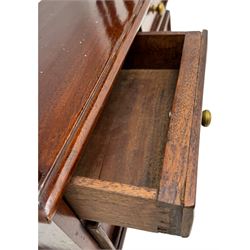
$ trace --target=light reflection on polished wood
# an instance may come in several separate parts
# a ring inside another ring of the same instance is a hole
[[[130,1],[42,1],[39,5],[39,203],[39,221],[50,221],[56,210],[56,205],[60,199],[64,188],[71,175],[79,153],[84,145],[102,107],[117,72],[148,8],[150,1],[142,1],[138,0]]]

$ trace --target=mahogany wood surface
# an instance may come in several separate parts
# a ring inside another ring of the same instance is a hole
[[[202,33],[198,32],[188,33],[185,38],[179,76],[177,83],[175,96],[173,104],[171,120],[170,121],[162,173],[158,199],[163,202],[177,205],[194,206],[196,189],[196,181],[193,180],[196,179],[198,155],[198,144],[195,140],[199,141],[199,133],[195,132],[201,124],[201,103],[199,99],[203,92],[203,88],[204,80],[203,76],[205,68],[205,58],[207,42],[207,32],[205,31]],[[193,200],[190,204],[190,198],[186,198],[187,194]],[[189,178],[191,174],[193,177]]]
[[[86,178],[87,177],[75,176],[70,182],[66,190],[66,195],[67,199],[72,205],[78,216],[86,219],[98,221],[104,221],[110,224],[139,229],[154,232],[159,232],[177,235],[181,235],[183,225],[182,220],[183,208],[180,206],[176,206],[157,202],[157,189],[136,186],[101,180]],[[94,206],[97,209],[93,209]]]
[[[74,174],[76,176],[81,176],[139,186],[158,188],[159,184],[165,147],[169,120],[169,112],[171,111],[175,88],[178,75],[178,70],[159,70],[127,69],[121,71],[118,76],[115,85],[87,146],[78,164],[79,166]]]
[[[39,5],[39,221],[50,222],[62,231],[72,241],[72,249],[95,249],[100,247],[121,248],[126,229],[122,227],[129,227],[184,236],[188,236],[192,225],[195,202],[200,123],[207,43],[207,32],[160,32],[171,29],[169,12],[165,11],[164,15],[156,15],[152,22],[145,18],[144,23],[151,23],[150,29],[157,32],[141,32],[134,38],[149,7],[149,0],[119,1],[42,1]],[[100,246],[90,236],[79,220],[66,204],[58,206],[65,188],[77,163],[77,169],[64,194],[79,218],[100,221],[91,229]],[[118,72],[126,56],[123,69]]]
[[[195,100],[193,112],[193,118],[191,131],[189,155],[187,168],[188,168],[186,180],[186,185],[184,198],[184,202],[185,206],[189,207],[193,207],[195,204],[195,200],[196,192],[193,190],[196,190],[197,176],[198,160],[200,132],[200,125],[202,117],[202,104],[203,94],[205,75],[206,58],[207,52],[207,45],[208,33],[206,29],[202,33],[201,48],[199,64],[199,69],[197,81],[198,83],[196,90]]]
[[[149,0],[142,1],[138,0],[130,1],[43,1],[39,3],[39,217],[40,221],[50,221],[56,211],[56,206],[60,199],[64,188],[71,175],[76,161],[80,152],[83,147],[101,109],[115,77],[139,27],[143,17],[149,6]]]
[[[120,73],[114,88],[96,127],[78,165],[77,170],[66,191],[67,199],[80,217],[110,223],[117,225],[137,228],[150,231],[157,231],[184,236],[188,236],[192,226],[196,187],[197,165],[201,103],[203,89],[207,38],[207,31],[202,32],[164,33],[140,34],[134,43],[144,44],[144,48],[133,44],[124,64],[124,69]],[[157,64],[161,70],[155,70],[155,65],[151,63],[149,59],[158,57],[151,52],[147,61],[134,59],[138,56],[135,47],[140,51],[155,51],[159,58]],[[161,167],[157,164],[161,161],[154,161],[154,155],[161,155],[158,150],[160,144],[164,144],[165,151]],[[174,64],[167,64],[174,55],[178,56]],[[168,113],[171,109],[169,127],[167,126],[169,118],[164,112]],[[156,123],[157,114],[166,122],[160,120]],[[170,104],[165,100],[174,95]],[[163,129],[167,130],[163,133],[154,131]],[[158,92],[148,83],[157,86]],[[170,38],[161,42],[163,36]],[[178,80],[176,75],[170,75],[174,72],[178,72]],[[146,68],[141,70],[140,63]],[[165,45],[167,49],[160,50]],[[173,70],[179,66],[179,71]],[[172,84],[177,87],[168,87]],[[92,207],[99,208],[93,211]],[[162,70],[165,62],[166,68]]]
[[[124,63],[123,68],[128,69],[179,69],[182,55],[185,33],[175,32],[139,32],[136,37],[127,55]]]

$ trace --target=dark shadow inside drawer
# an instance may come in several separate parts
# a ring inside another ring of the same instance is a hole
[[[158,188],[160,181],[169,123],[171,112],[179,70],[182,53],[184,39],[184,35],[175,34],[167,35],[147,35],[143,34],[136,37],[125,60],[124,64],[117,77],[112,90],[103,110],[85,148],[79,160],[75,175],[89,178],[126,184],[143,187]]]

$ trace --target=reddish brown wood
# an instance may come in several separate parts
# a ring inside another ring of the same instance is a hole
[[[80,217],[110,223],[117,225],[180,235],[185,237],[189,235],[192,226],[195,192],[199,133],[201,104],[205,65],[206,43],[206,32],[167,33],[141,34],[136,38],[126,59],[124,67],[119,74],[113,90],[87,146],[83,152],[74,176],[66,190],[67,199]],[[148,60],[136,59],[138,56],[136,48],[141,56],[148,49]],[[160,69],[155,69],[152,58],[157,58],[158,55],[157,65]],[[173,65],[169,61],[175,54],[176,56]],[[161,154],[160,148],[165,148],[165,153]],[[170,124],[168,128],[169,115],[170,116]],[[97,210],[90,209],[97,206]],[[179,71],[175,70],[179,65]],[[191,207],[189,201],[193,201]]]
[[[41,221],[48,222],[53,218],[52,224],[63,230],[76,247],[82,244],[81,237],[75,232],[81,230],[81,222],[72,214],[67,218],[56,210],[66,184],[69,180],[77,161],[81,157],[77,171],[66,191],[66,196],[70,204],[81,218],[102,221],[121,226],[127,226],[152,231],[188,236],[192,225],[196,186],[200,120],[206,53],[207,33],[192,32],[184,33],[154,32],[137,36],[127,56],[122,71],[118,72],[149,5],[149,1],[136,0],[123,2],[105,1],[41,1],[39,8],[39,184],[39,217]],[[124,228],[101,224],[102,239],[110,239],[116,247],[122,244],[124,236]],[[165,14],[155,19],[155,31],[170,29],[170,15],[166,10]],[[113,92],[114,78],[118,75]],[[111,95],[106,105],[106,100],[111,91]],[[104,109],[98,121],[98,115]],[[69,213],[66,208],[65,214]]]
[[[148,69],[179,69],[182,55],[185,33],[171,32],[139,32],[136,37],[130,49],[125,61],[123,68]]]
[[[94,216],[96,221],[100,221],[105,220],[106,222],[129,227],[134,227],[135,223],[139,226],[138,228],[145,230],[157,231],[157,223],[160,222],[156,218],[157,215],[154,204],[157,196],[157,190],[142,187],[138,187],[129,185],[86,178],[75,176],[72,180],[67,188],[66,193],[67,200],[70,202],[79,216],[85,218],[92,220]],[[99,209],[91,209],[91,207],[95,207]]]
[[[160,177],[169,121],[169,113],[171,109],[178,75],[178,70],[169,70],[165,69],[157,70],[127,69],[120,72],[112,92],[95,129],[85,150],[78,164],[80,166],[73,175],[78,176],[82,176],[138,186],[145,186],[153,188],[158,188]]]
[[[191,138],[194,104],[196,92],[198,84],[197,79],[200,65],[201,43],[201,32],[186,33],[184,44],[179,76],[177,83],[174,101],[171,113],[172,113],[168,134],[162,173],[158,199],[163,202],[178,205],[184,205],[184,200],[186,185],[186,181],[188,169],[188,163],[189,151],[191,144],[190,138]],[[195,192],[194,188],[191,192]]]
[[[198,73],[196,94],[193,113],[192,129],[191,133],[190,144],[189,156],[188,161],[188,168],[186,180],[185,196],[184,201],[185,206],[190,207],[194,207],[195,203],[197,175],[198,160],[200,127],[202,116],[202,105],[203,93],[205,73],[206,59],[207,43],[207,39],[208,33],[205,29],[202,33],[201,48],[199,66],[199,71]]]
[[[114,78],[139,27],[142,19],[149,6],[149,1],[129,1],[42,1],[39,5],[39,178],[39,217],[41,221],[46,221],[51,219],[56,210],[56,205],[60,199],[64,188],[71,174],[79,153],[84,145],[100,111],[112,85]]]
[[[183,220],[182,222],[183,208],[179,206],[174,206],[170,204],[160,203],[157,202],[157,189],[147,188],[112,182],[111,182],[77,176],[73,177],[66,190],[66,195],[67,199],[72,205],[79,216],[90,220],[100,221],[104,221],[111,224],[116,225],[135,228],[148,231],[158,232],[181,235]],[[91,209],[94,207],[99,209]]]

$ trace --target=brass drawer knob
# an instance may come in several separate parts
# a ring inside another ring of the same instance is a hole
[[[204,110],[202,113],[202,126],[207,127],[208,127],[211,122],[212,116],[210,111],[208,110]]]
[[[157,5],[152,5],[149,10],[153,12],[158,12],[158,14],[162,15],[163,14],[165,10],[165,6],[163,2],[161,2]]]

